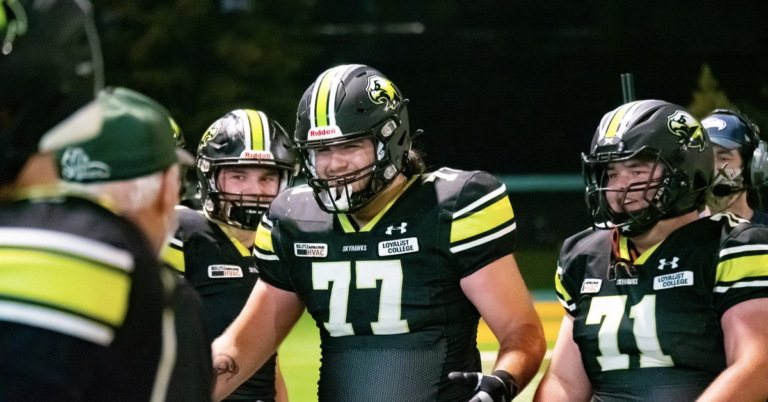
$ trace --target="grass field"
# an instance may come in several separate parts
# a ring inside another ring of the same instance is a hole
[[[305,313],[283,344],[279,352],[281,368],[288,388],[290,398],[292,402],[308,402],[317,401],[317,382],[319,378],[320,353],[319,342],[319,332],[312,318]],[[535,307],[543,324],[549,350],[553,348],[564,313],[562,306],[558,302],[544,301],[536,303]],[[495,360],[498,347],[498,342],[485,324],[481,322],[478,332],[478,345],[483,361],[483,369],[484,373],[490,373]],[[527,387],[515,401],[526,402],[531,401],[535,387],[549,362],[547,358],[533,383]]]

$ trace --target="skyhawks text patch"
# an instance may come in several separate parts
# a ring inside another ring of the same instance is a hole
[[[235,265],[210,265],[208,268],[208,274],[210,278],[239,278],[243,277],[243,273],[240,267]]]
[[[327,244],[321,243],[294,243],[294,252],[297,257],[316,258],[323,258],[327,257],[328,252],[328,248]]]
[[[378,246],[378,256],[386,256],[410,253],[414,253],[419,251],[418,239],[414,237],[409,238],[380,242]]]

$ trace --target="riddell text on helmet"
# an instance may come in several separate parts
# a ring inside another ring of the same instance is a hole
[[[323,138],[336,137],[341,136],[341,130],[336,126],[324,126],[322,127],[311,128],[309,131],[308,136],[309,139],[316,139]]]

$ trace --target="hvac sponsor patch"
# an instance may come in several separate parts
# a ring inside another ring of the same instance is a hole
[[[419,252],[418,238],[414,237],[410,238],[407,238],[389,241],[380,242],[378,246],[378,256],[387,256],[411,253]]]
[[[210,265],[208,268],[208,274],[210,278],[239,278],[243,277],[242,269],[238,266],[234,265]]]
[[[296,257],[315,258],[323,258],[327,257],[328,252],[328,248],[327,244],[321,243],[294,243],[294,249]]]
[[[660,290],[683,286],[692,286],[694,282],[693,271],[684,271],[677,273],[664,275],[655,277],[654,282],[653,290]]]
[[[585,279],[582,285],[581,292],[582,294],[587,293],[599,293],[602,283],[602,279]]]

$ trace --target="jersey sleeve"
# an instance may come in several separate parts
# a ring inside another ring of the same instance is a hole
[[[178,231],[174,237],[169,237],[167,246],[165,247],[161,256],[161,260],[175,270],[184,275],[185,273],[185,263],[183,242],[179,237]]]
[[[506,186],[489,174],[480,172],[473,175],[463,186],[457,198],[451,217],[449,250],[457,262],[459,273],[462,278],[470,275],[496,260],[513,252],[516,245],[516,224],[513,210],[506,192]]]
[[[715,279],[715,285],[713,290],[716,309],[721,315],[730,308],[744,301],[760,298],[768,298],[768,228],[760,226],[749,225],[724,241],[720,250]]]
[[[559,258],[555,275],[555,292],[558,300],[565,309],[567,313],[574,317],[578,314],[578,306],[577,299],[581,292],[581,284],[583,280],[589,254],[594,254],[592,250],[596,242],[598,246],[604,245],[603,238],[591,239],[592,231],[588,229],[569,238],[564,241]]]
[[[294,292],[296,291],[290,279],[288,271],[283,264],[284,262],[279,256],[279,230],[265,213],[257,229],[255,242],[254,253],[256,257],[259,271],[260,279],[273,286],[283,290]]]

